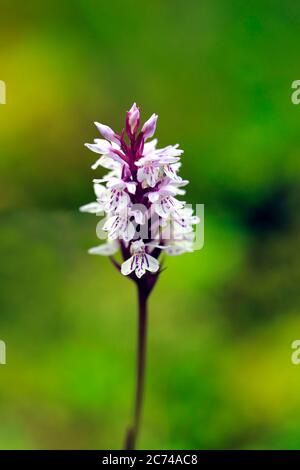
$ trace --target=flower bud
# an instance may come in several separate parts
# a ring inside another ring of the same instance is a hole
[[[158,115],[154,114],[144,123],[141,133],[142,131],[145,140],[151,137],[152,137],[155,132]]]
[[[95,124],[97,128],[104,138],[112,142],[114,142],[118,144],[120,144],[120,137],[108,126],[97,122],[93,123]]]
[[[127,113],[126,118],[126,131],[129,137],[132,137],[137,131],[139,127],[140,123],[140,113],[139,109],[136,105],[136,103],[134,103],[131,108]]]

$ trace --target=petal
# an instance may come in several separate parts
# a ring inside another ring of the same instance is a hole
[[[123,240],[127,242],[133,239],[135,234],[135,229],[134,225],[130,222],[129,222],[126,227],[122,234],[122,236]]]
[[[127,275],[128,275],[134,270],[135,264],[134,256],[133,256],[129,258],[129,259],[122,263],[121,268],[121,273],[126,276]]]
[[[96,122],[94,123],[99,131],[105,139],[109,140],[118,144],[120,144],[120,138],[109,126]]]
[[[125,186],[125,184],[122,179],[114,176],[112,177],[110,177],[107,183],[107,188],[111,188],[117,186],[120,188],[124,188]]]
[[[85,146],[91,150],[92,151],[96,153],[104,154],[109,152],[111,145],[107,140],[101,139],[95,139],[95,143],[93,144],[86,143]]]
[[[136,166],[141,167],[153,161],[154,160],[158,160],[158,158],[153,154],[149,154],[149,155],[142,157],[138,160],[134,162]]]
[[[103,227],[103,231],[109,231],[116,227],[115,226],[116,223],[119,218],[117,215],[115,215],[113,216],[108,218],[104,224]]]
[[[126,185],[128,192],[132,194],[135,194],[136,190],[136,183],[134,182],[127,182]]]
[[[98,183],[95,183],[93,186],[96,197],[99,198],[103,196],[103,194],[106,190],[106,188],[102,185]]]
[[[118,203],[116,200],[116,207],[118,210],[119,211],[126,208],[129,204],[130,202],[130,198],[128,194],[124,192],[122,192],[119,198]]]
[[[145,216],[141,210],[136,210],[132,211],[132,216],[133,214],[136,223],[139,224],[144,224],[145,222]]]
[[[141,132],[144,134],[144,138],[145,140],[151,137],[152,137],[155,132],[157,120],[158,116],[155,114],[153,114],[144,124]]]
[[[177,157],[183,154],[183,150],[179,149],[178,147],[179,145],[177,144],[175,145],[170,145],[166,147],[161,149],[157,149],[155,153],[160,157],[168,156],[169,157]]]
[[[148,254],[145,254],[146,261],[147,263],[147,267],[146,269],[151,272],[157,272],[159,269],[159,263],[157,259]]]
[[[171,179],[175,181],[181,181],[182,178],[176,173],[175,165],[169,165],[169,164],[164,166],[164,171],[167,176]]]
[[[158,181],[159,174],[159,170],[156,168],[150,168],[149,172],[147,176],[147,182],[150,187],[154,188],[156,185]]]
[[[119,243],[115,241],[111,242],[109,242],[96,247],[94,247],[88,250],[89,254],[99,255],[106,256],[110,256],[114,254],[118,251],[119,247]]]
[[[135,256],[136,260],[135,265],[135,273],[138,278],[141,278],[145,273],[147,264],[145,254],[140,254],[142,255],[137,255]]]
[[[157,139],[153,139],[152,141],[145,143],[143,151],[143,156],[145,156],[150,153],[154,151],[157,144]]]
[[[103,157],[100,158],[90,167],[94,170],[98,168],[99,166],[103,166],[102,161],[103,161]]]
[[[103,206],[96,202],[92,202],[92,203],[87,204],[79,208],[80,212],[92,213],[95,214],[103,211]]]
[[[154,202],[156,202],[159,198],[159,193],[157,192],[151,192],[147,194],[149,201],[153,203]]]
[[[138,182],[142,182],[145,179],[146,175],[144,171],[144,168],[142,167],[140,168],[138,168],[137,174],[137,178]]]

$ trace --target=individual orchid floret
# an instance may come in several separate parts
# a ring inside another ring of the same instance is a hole
[[[179,188],[188,184],[188,181],[182,180],[178,181],[174,181],[167,177],[164,177],[155,190],[151,191],[146,194],[149,200],[153,205],[154,212],[164,219],[171,217],[175,211],[184,207],[185,202],[178,200],[175,196],[179,195],[183,195],[185,191]]]
[[[130,194],[134,194],[136,190],[136,183],[132,181],[125,181],[120,178],[112,176],[106,183],[106,190],[103,192],[99,192],[98,202],[105,204],[105,209],[109,212],[114,211],[112,210],[119,211],[130,206],[131,201]],[[93,187],[97,188],[98,184]]]
[[[119,212],[114,215],[112,215],[108,218],[103,227],[103,231],[108,233],[108,240],[113,240],[122,239],[125,244],[134,238],[135,232],[135,227],[131,221],[128,215],[128,210],[125,208]]]
[[[178,181],[182,179],[177,174],[180,164],[174,167],[172,166],[179,162],[180,156],[183,152],[182,150],[178,149],[178,145],[168,147],[161,149],[155,149],[156,141],[154,140],[148,143],[152,145],[145,144],[143,155],[134,163],[138,167],[137,176],[138,181],[142,183],[143,187],[154,187],[159,180],[159,177],[164,173],[172,179]]]
[[[122,264],[121,269],[121,273],[124,275],[129,275],[134,271],[137,277],[141,278],[145,273],[147,269],[149,272],[156,273],[159,269],[159,264],[157,260],[152,256],[146,253],[146,248],[142,240],[132,242],[130,250],[132,256]]]
[[[152,188],[154,188],[159,178],[159,172],[160,168],[151,160],[149,161],[145,161],[142,163],[138,162],[134,163],[138,166],[140,166],[137,171],[137,178],[138,182],[142,184],[143,188],[144,188],[148,186]]]

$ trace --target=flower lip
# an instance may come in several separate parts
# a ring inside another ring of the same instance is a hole
[[[153,136],[154,132],[155,133],[158,116],[159,115],[153,114],[152,115],[144,124],[141,131],[143,135],[145,140]]]

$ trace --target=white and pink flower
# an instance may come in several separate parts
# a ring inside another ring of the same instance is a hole
[[[177,174],[181,165],[180,158],[183,152],[177,144],[160,149],[156,148],[157,139],[146,141],[154,135],[158,117],[154,113],[140,129],[140,111],[135,102],[126,115],[125,127],[119,134],[109,127],[96,121],[96,126],[103,138],[95,140],[93,144],[85,144],[89,149],[101,156],[92,167],[95,171],[99,166],[109,170],[107,174],[94,180],[94,189],[96,201],[81,207],[81,212],[106,215],[103,231],[107,234],[107,243],[90,249],[88,253],[112,257],[120,249],[124,260],[120,267],[121,274],[142,278],[148,272],[151,277],[160,272],[158,259],[161,252],[173,255],[193,251],[194,231],[192,227],[200,221],[179,197],[186,193],[182,188],[189,183]],[[144,231],[137,230],[142,227]]]
[[[159,263],[157,259],[150,255],[146,253],[146,249],[145,245],[142,240],[132,242],[130,249],[132,256],[128,259],[122,263],[121,270],[122,275],[129,275],[134,271],[137,277],[141,278],[145,273],[147,271],[154,273],[159,270]]]

